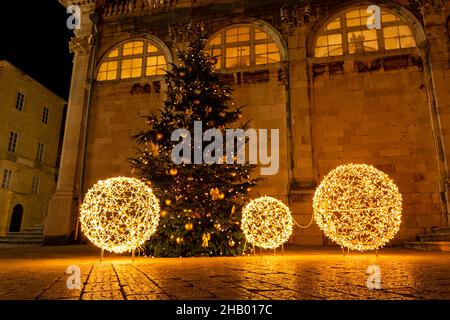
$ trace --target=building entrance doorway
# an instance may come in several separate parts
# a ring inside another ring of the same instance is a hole
[[[20,232],[22,223],[23,213],[24,210],[22,205],[18,204],[14,207],[12,214],[10,225],[9,232]]]

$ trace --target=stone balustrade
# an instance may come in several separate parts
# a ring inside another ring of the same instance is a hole
[[[128,0],[124,1],[114,1],[110,3],[105,5],[103,9],[103,15],[106,19],[108,17],[125,16],[130,16],[154,13],[171,9],[185,7],[189,7],[204,4],[210,2],[214,2],[214,0]]]

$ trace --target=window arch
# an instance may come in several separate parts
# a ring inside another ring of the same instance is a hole
[[[262,27],[251,24],[237,24],[223,29],[214,35],[209,42],[207,48],[211,52],[211,56],[217,57],[217,61],[216,68],[222,70],[229,70],[243,68],[248,68],[262,66],[279,63],[282,59],[280,47],[274,37],[266,30]]]
[[[101,81],[122,80],[136,78],[158,76],[162,76],[168,68],[168,59],[170,59],[166,50],[160,45],[147,39],[134,39],[122,43],[110,50],[103,58],[98,69],[96,80]]]
[[[340,13],[327,22],[325,26],[317,33],[314,43],[314,56],[318,58],[357,54],[369,52],[382,52],[416,47],[416,41],[409,24],[398,16],[384,9],[381,10],[381,29],[368,29],[367,24],[368,19],[372,14],[367,12],[367,7],[356,7],[344,11]]]

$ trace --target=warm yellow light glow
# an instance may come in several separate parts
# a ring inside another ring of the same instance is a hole
[[[110,252],[122,253],[131,251],[143,244],[154,234],[159,223],[160,209],[157,199],[150,188],[140,181],[135,179],[129,178],[119,177],[98,182],[86,195],[80,213],[81,228],[86,237],[95,245]]]
[[[340,13],[326,24],[325,28],[318,32],[315,44],[315,57],[319,58],[345,55],[350,54],[362,54],[368,52],[376,52],[382,50],[393,50],[416,47],[416,42],[411,28],[407,22],[402,20],[397,16],[384,9],[381,12],[381,30],[369,30],[367,25],[368,19],[371,14],[367,12],[367,7],[354,8]]]
[[[387,242],[391,240],[399,230],[401,222],[402,197],[393,181],[384,173],[369,165],[359,165],[349,164],[337,168],[329,173],[324,179],[316,191],[313,202],[315,220],[326,236],[341,246],[354,250],[361,251],[374,250],[384,246]]]
[[[150,41],[141,41],[131,40],[133,41],[126,42],[116,47],[102,59],[97,75],[97,81],[107,81],[121,79],[148,77],[164,75],[168,66],[167,59],[162,50]]]
[[[248,242],[256,246],[267,249],[274,249],[282,245],[289,240],[293,229],[293,221],[291,213],[288,207],[278,200],[270,197],[264,197],[251,201],[244,209],[242,219],[242,229]]]
[[[211,38],[206,49],[212,56],[217,58],[218,60],[216,65],[217,69],[225,69],[266,65],[281,62],[281,53],[278,45],[272,37],[265,31],[261,28],[250,25],[235,25],[222,30]]]

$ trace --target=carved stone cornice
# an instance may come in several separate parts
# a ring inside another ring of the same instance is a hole
[[[89,5],[93,5],[100,1],[94,0],[58,0],[59,2],[60,3],[67,8],[68,7],[72,5],[84,6]]]
[[[158,11],[162,11],[170,8],[178,3],[184,0],[127,0],[123,1],[116,1],[110,2],[104,5],[103,10],[103,17],[126,16],[135,15],[150,14]]]
[[[190,20],[192,21],[186,23],[176,24],[169,25],[169,28],[168,33],[173,43],[179,43],[188,42],[193,30],[200,30],[204,31],[205,26],[203,21],[194,21]]]
[[[71,53],[79,54],[81,55],[85,55],[89,54],[91,49],[92,43],[92,36],[85,36],[83,37],[72,37],[72,38],[69,43],[69,48]]]
[[[445,4],[445,0],[414,0],[417,5],[419,8],[422,15],[423,16],[428,14],[434,11],[443,9]]]
[[[281,23],[290,26],[295,26],[297,27],[309,22],[309,17],[311,16],[312,8],[311,4],[309,1],[302,5],[284,6],[280,10],[280,15]]]
[[[311,22],[311,19],[317,17],[319,13],[319,9],[309,0],[306,0],[301,3],[287,6],[287,5],[280,8],[280,23],[281,31],[285,34],[289,34],[291,29],[294,28],[301,27]]]

